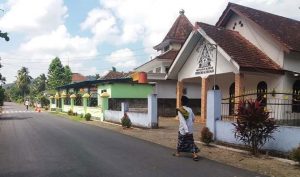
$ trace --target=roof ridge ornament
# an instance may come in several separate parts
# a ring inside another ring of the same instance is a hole
[[[184,15],[185,11],[184,9],[181,9],[179,12],[180,15]]]

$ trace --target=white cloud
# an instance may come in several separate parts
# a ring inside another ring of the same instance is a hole
[[[116,19],[109,11],[101,9],[94,9],[89,12],[87,17],[84,22],[80,25],[82,30],[89,29],[94,35],[94,40],[99,43],[99,42],[110,41],[114,39],[115,35],[119,33],[119,28],[118,30]]]
[[[64,20],[67,15],[67,7],[63,5],[63,0],[10,0],[4,5],[5,11],[4,16],[0,20],[0,28],[6,31],[15,32],[21,32],[31,36],[40,34],[52,30],[58,26],[64,23]]]
[[[35,58],[44,56],[48,54],[56,56],[74,57],[83,56],[93,56],[97,54],[97,49],[95,43],[90,39],[77,36],[73,36],[68,33],[67,29],[64,25],[60,25],[58,28],[50,33],[34,37],[27,42],[22,44],[20,47],[20,52],[23,54],[33,54]]]
[[[125,48],[116,51],[112,53],[111,54],[110,56],[106,57],[106,60],[112,64],[114,66],[118,68],[124,68],[131,69],[137,66],[137,61],[135,55],[134,57],[134,52],[127,48]]]

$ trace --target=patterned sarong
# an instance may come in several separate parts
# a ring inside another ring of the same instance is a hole
[[[194,141],[193,134],[180,135],[182,134],[178,133],[178,134],[178,140],[177,151],[179,152],[183,152],[198,153],[200,151],[198,147],[195,145]]]

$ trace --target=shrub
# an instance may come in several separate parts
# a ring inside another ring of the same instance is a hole
[[[275,125],[275,121],[273,118],[269,118],[269,112],[266,112],[263,105],[261,105],[259,101],[247,100],[249,101],[240,101],[238,108],[237,118],[237,122],[233,124],[235,128],[234,130],[235,136],[237,140],[241,141],[250,148],[253,155],[257,155],[260,149],[269,139],[273,139],[272,134],[277,130],[278,126]]]
[[[45,110],[49,110],[49,107],[47,106],[44,107]]]
[[[80,116],[80,118],[84,118],[84,114],[81,113]]]
[[[213,140],[213,134],[209,129],[208,127],[204,127],[201,131],[201,141],[203,142],[207,145],[209,145]]]
[[[299,144],[298,148],[292,150],[291,155],[291,159],[292,159],[300,163],[300,146]]]
[[[84,114],[86,115],[84,116],[86,120],[86,121],[90,121],[91,119],[91,114],[90,113],[86,113],[88,114]]]
[[[122,126],[123,127],[130,128],[132,124],[130,119],[126,113],[124,113],[124,115],[121,120]]]
[[[71,109],[68,111],[68,115],[72,116],[73,115],[73,111]]]
[[[77,116],[78,114],[79,113],[75,112],[74,111],[73,116]]]

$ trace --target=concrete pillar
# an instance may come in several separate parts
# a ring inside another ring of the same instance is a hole
[[[177,82],[176,93],[176,106],[177,108],[181,106],[181,98],[183,94],[183,81],[179,81]]]
[[[157,111],[158,113],[157,106],[157,95],[155,94],[150,94],[148,97],[148,115],[150,123],[150,127],[153,128],[158,128],[158,116]]]
[[[214,135],[214,139],[217,137],[216,132],[216,120],[220,120],[221,118],[221,94],[219,90],[209,90],[207,94],[207,116],[206,125],[210,130],[213,134]]]
[[[207,111],[207,97],[208,85],[209,83],[208,78],[202,78],[202,82],[201,95],[201,118],[200,122],[202,123],[206,123]]]
[[[64,101],[67,96],[65,92],[64,91],[61,95],[61,102],[62,108],[62,112],[64,112]]]
[[[236,74],[235,75],[235,98],[236,96],[235,101],[235,111],[237,108],[238,104],[240,100],[241,99],[243,98],[239,97],[237,97],[243,95],[244,93],[244,74],[242,73],[238,73]]]
[[[101,99],[101,108],[102,116],[101,114],[100,119],[101,121],[105,120],[105,110],[108,110],[109,105],[108,104],[108,99],[110,95],[106,92],[104,92],[100,95]]]
[[[58,107],[59,95],[57,92],[55,96],[55,101],[56,111],[58,111],[59,105]]]
[[[74,94],[73,93],[70,97],[71,101],[70,99],[71,103],[71,109],[73,112],[74,108],[76,95]]]
[[[86,93],[82,96],[83,102],[84,114],[88,113],[87,112],[88,102],[88,100],[90,96],[88,93]]]

